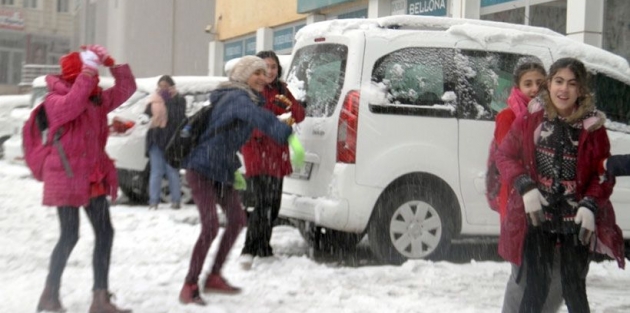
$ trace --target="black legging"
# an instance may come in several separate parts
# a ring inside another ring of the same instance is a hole
[[[246,238],[242,254],[250,254],[254,256],[266,257],[273,255],[273,251],[270,245],[273,224],[278,216],[281,202],[283,178],[279,178],[265,175],[261,175],[251,177],[253,189],[256,196],[256,205],[254,211],[248,213],[248,225],[246,234]]]
[[[559,245],[560,265],[560,273],[563,297],[569,312],[576,313],[590,313],[586,290],[586,278],[589,268],[590,256],[589,247],[581,244],[574,235],[554,234],[543,231],[541,227],[529,227],[526,237],[523,255],[524,265],[527,269],[526,283],[519,313],[537,313],[541,311],[548,294],[553,267],[554,250],[557,244]]]
[[[94,281],[93,290],[108,289],[108,276],[114,231],[110,220],[109,203],[104,195],[91,199],[89,205],[85,207],[85,211],[93,227],[95,235],[95,245],[93,255],[93,263]],[[66,266],[69,257],[79,238],[79,208],[75,207],[66,206],[57,208],[60,224],[61,234],[59,240],[52,253],[49,272],[47,279],[47,285],[58,289],[61,282],[61,277]]]

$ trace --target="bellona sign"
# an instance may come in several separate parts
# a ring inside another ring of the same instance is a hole
[[[407,14],[414,15],[419,15],[442,16],[446,16],[447,12],[447,0],[408,0],[408,10]]]

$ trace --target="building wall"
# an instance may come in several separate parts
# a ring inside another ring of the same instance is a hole
[[[217,39],[222,41],[249,34],[263,27],[271,28],[281,25],[303,20],[307,15],[297,13],[297,0],[241,0],[237,1],[231,0],[216,0],[216,22],[214,23],[218,37]]]
[[[94,42],[106,46],[114,58],[121,63],[129,63],[136,77],[156,76],[165,74],[174,75],[203,75],[207,74],[208,54],[208,43],[213,37],[204,31],[206,26],[212,23],[214,7],[213,1],[201,0],[188,0],[184,1],[168,0],[138,0],[130,1],[100,0],[96,10]]]
[[[626,0],[606,0],[605,4],[605,8],[603,48],[614,53],[622,56],[629,60],[630,60],[630,18],[630,2]]]
[[[63,55],[79,46],[79,17],[77,6],[80,0],[68,0],[68,12],[57,12],[57,1],[45,0],[39,0],[36,8],[24,7],[23,0],[15,0],[13,5],[0,5],[0,13],[2,17],[0,24],[0,86],[0,94],[10,90],[19,90],[18,84],[29,84],[33,76],[39,75],[39,70],[35,67],[30,67],[26,74],[22,73],[25,64],[53,65],[58,63],[58,59]]]

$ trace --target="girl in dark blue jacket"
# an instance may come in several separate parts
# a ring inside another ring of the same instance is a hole
[[[199,211],[202,229],[194,248],[188,273],[179,297],[181,303],[206,304],[199,294],[198,279],[209,249],[219,229],[216,204],[223,209],[227,218],[227,224],[211,271],[204,285],[204,292],[238,293],[240,289],[229,285],[221,275],[221,268],[230,250],[246,221],[239,196],[235,188],[235,183],[240,185],[242,177],[238,171],[241,166],[237,153],[250,136],[255,127],[279,143],[288,142],[293,149],[298,165],[303,162],[304,151],[294,135],[290,126],[278,120],[274,114],[262,108],[257,104],[265,100],[260,93],[266,84],[266,62],[256,56],[245,56],[238,61],[229,75],[229,81],[221,85],[211,94],[210,101],[215,106],[208,122],[208,126],[200,138],[198,145],[184,161],[183,166],[186,170],[186,178],[192,190],[192,194]],[[226,131],[217,131],[217,129],[230,129]]]

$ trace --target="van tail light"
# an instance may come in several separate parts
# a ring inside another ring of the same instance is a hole
[[[356,155],[357,133],[359,108],[360,98],[360,94],[358,90],[351,90],[346,96],[343,103],[339,119],[337,141],[337,162],[353,164],[356,162]]]
[[[124,134],[135,125],[135,122],[117,117],[114,117],[111,124],[109,126],[109,130],[110,134]]]

